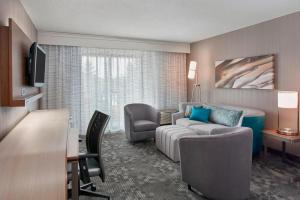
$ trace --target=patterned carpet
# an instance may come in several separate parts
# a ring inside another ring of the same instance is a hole
[[[91,179],[96,183],[97,191],[110,195],[113,200],[195,200],[203,198],[187,190],[186,184],[181,181],[179,164],[175,163],[170,160],[157,150],[153,141],[144,142],[133,145],[127,142],[124,133],[118,133],[114,134],[105,134],[103,142],[103,155],[107,179],[105,183],[102,183],[99,177]],[[294,200],[300,200],[300,183],[294,183],[290,180],[297,175],[300,175],[300,170],[283,163],[281,161],[280,157],[276,155],[270,155],[267,163],[257,157],[253,161],[250,199],[273,200],[271,199]],[[98,198],[80,197],[81,200],[97,199]],[[84,142],[81,142],[81,149],[84,149]]]

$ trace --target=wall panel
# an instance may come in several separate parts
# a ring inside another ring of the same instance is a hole
[[[0,0],[0,26],[8,26],[8,19],[11,18],[17,23],[28,37],[33,41],[37,41],[37,31],[34,25],[19,0]],[[15,108],[7,107],[0,107],[0,141],[7,133],[7,132],[13,128],[27,113],[27,109],[33,109],[37,108],[37,102],[33,105],[28,105],[28,108],[22,107]]]
[[[276,56],[276,76],[275,80],[276,88],[283,90],[296,90],[300,91],[300,12],[295,13],[266,22],[245,28],[208,39],[191,44],[191,60],[196,60],[199,64],[199,70],[198,72],[200,80],[202,93],[202,99],[204,102],[219,103],[223,103],[235,105],[240,105],[262,109],[267,113],[266,128],[277,128],[277,90],[261,91],[263,90],[233,89],[222,89],[214,87],[214,61],[232,58],[255,56],[274,53]],[[288,146],[289,151],[300,156],[300,145]],[[191,95],[192,87],[190,83],[188,90],[189,98]],[[279,144],[272,141],[274,148],[278,148]]]

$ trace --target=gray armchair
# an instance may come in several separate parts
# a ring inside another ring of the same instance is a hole
[[[160,112],[151,106],[146,104],[138,103],[134,103],[136,104],[129,104],[124,107],[125,130],[126,136],[130,142],[134,142],[143,140],[151,138],[155,138],[155,132],[156,128],[160,125]]]
[[[192,187],[197,190],[210,199],[227,200],[245,199],[249,196],[252,158],[252,129],[241,127],[243,128],[238,128],[234,131],[229,133],[223,134],[204,136],[188,136],[179,140],[179,145],[180,151],[182,180],[188,184],[190,191]]]

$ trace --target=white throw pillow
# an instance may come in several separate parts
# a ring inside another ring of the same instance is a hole
[[[186,105],[185,113],[185,117],[190,117],[192,110],[193,107],[203,107],[200,105],[194,105],[190,104],[192,105]]]
[[[185,113],[185,117],[190,117],[193,106],[194,105],[186,105]]]

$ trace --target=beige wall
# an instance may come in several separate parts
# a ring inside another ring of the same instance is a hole
[[[36,41],[37,39],[37,31],[34,25],[21,4],[18,0],[0,0],[0,26],[7,26],[8,24],[8,18],[13,18],[13,19],[23,30],[32,41]],[[11,128],[15,126],[17,122],[21,120],[26,114],[27,113],[27,109],[23,107],[19,108],[14,108],[0,107],[0,140]],[[32,107],[36,107],[38,105],[31,105]]]
[[[273,53],[276,54],[276,87],[280,90],[300,90],[300,12],[292,14],[266,22],[232,32],[208,39],[191,44],[191,52],[190,59],[198,62],[199,72],[198,70],[202,93],[201,97],[203,102],[218,103],[223,103],[236,105],[240,105],[257,108],[264,110],[267,114],[266,128],[277,128],[277,90],[270,91],[239,89],[218,89],[214,88],[214,61],[232,58],[255,56]],[[289,146],[289,151],[300,155],[300,145]],[[188,94],[190,99],[192,88],[192,84],[189,80]],[[274,147],[280,145],[273,142]]]

